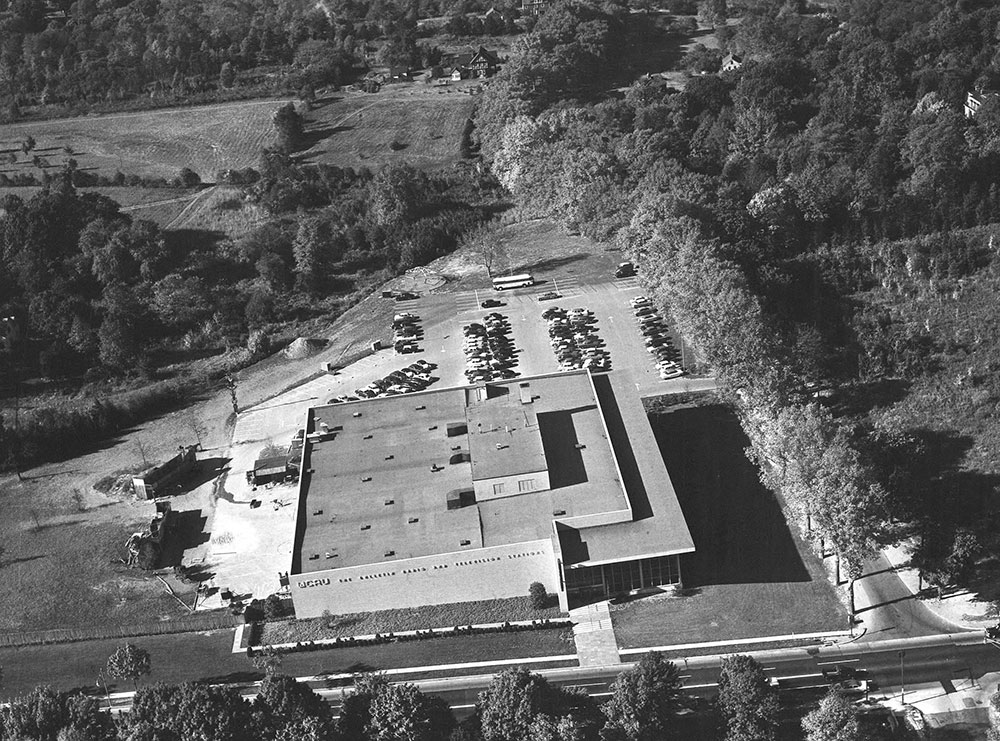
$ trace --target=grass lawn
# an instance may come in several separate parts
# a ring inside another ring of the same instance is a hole
[[[755,467],[743,456],[747,441],[734,415],[724,405],[692,406],[649,417],[698,551],[681,559],[686,591],[679,596],[655,595],[612,607],[612,618],[620,646],[625,648],[713,641],[847,629],[847,615],[818,558],[786,524],[776,497],[760,485]]]
[[[343,167],[366,167],[375,170],[387,163],[406,162],[414,166],[431,169],[449,165],[460,158],[461,134],[467,120],[472,114],[475,97],[456,89],[431,87],[421,83],[390,84],[377,94],[339,94],[321,101],[307,116],[306,134],[311,146],[296,156],[306,162],[331,164]],[[397,149],[389,147],[392,142],[397,142]]]
[[[110,174],[119,169],[126,174],[174,178],[182,167],[190,167],[206,181],[212,181],[220,169],[257,166],[261,149],[274,139],[271,113],[281,104],[280,100],[252,100],[216,105],[37,121],[6,126],[0,139],[0,150],[14,151],[19,160],[17,164],[3,165],[0,169],[10,175],[35,169],[30,161],[35,154],[45,159],[54,167],[61,167],[70,156],[77,161],[80,168]],[[36,139],[36,148],[28,155],[20,154],[20,142],[29,134]]]
[[[294,676],[306,676],[405,667],[571,654],[575,653],[571,635],[567,631],[553,630],[434,639],[397,644],[284,654],[280,672]],[[242,653],[232,654],[233,630],[219,630],[206,632],[143,637],[128,640],[150,652],[152,672],[142,683],[164,682],[171,683],[200,679],[232,682],[257,680],[262,676]],[[4,666],[4,682],[0,690],[0,699],[25,693],[35,686],[45,684],[64,690],[79,687],[92,691],[98,672],[123,640],[105,640],[0,650],[0,666]],[[129,689],[128,682],[121,684],[120,689]]]
[[[306,641],[328,638],[464,625],[553,618],[562,614],[556,606],[538,610],[532,609],[528,596],[514,598],[436,605],[353,614],[333,615],[328,618],[318,618],[281,622],[265,622],[261,644]]]

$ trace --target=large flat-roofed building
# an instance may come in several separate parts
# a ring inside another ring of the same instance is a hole
[[[681,583],[679,555],[695,549],[640,399],[625,376],[575,371],[312,408],[307,416],[290,587],[298,617],[405,607],[527,595],[529,584],[538,580],[567,607],[570,598],[612,595],[639,589]]]

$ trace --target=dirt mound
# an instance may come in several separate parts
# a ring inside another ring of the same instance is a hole
[[[283,354],[286,358],[293,359],[299,359],[306,358],[322,350],[327,345],[327,340],[311,338],[298,338],[291,343],[283,350]]]

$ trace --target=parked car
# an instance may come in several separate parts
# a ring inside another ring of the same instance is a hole
[[[419,295],[415,293],[407,291],[397,291],[394,298],[397,302],[418,299]]]
[[[622,278],[634,276],[636,272],[633,263],[629,262],[621,262],[618,266],[615,272],[615,278]]]
[[[540,302],[559,299],[562,295],[557,292],[553,291],[549,291],[539,295],[537,299]]]
[[[482,302],[481,305],[482,308],[489,308],[500,307],[505,306],[503,302],[497,299],[491,299],[487,299]]]

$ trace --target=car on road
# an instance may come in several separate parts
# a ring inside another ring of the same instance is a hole
[[[555,291],[549,291],[538,295],[537,300],[541,302],[552,300],[556,300],[561,298],[561,294]]]
[[[839,664],[838,665],[823,669],[823,675],[825,680],[832,683],[847,680],[867,679],[867,671]]]
[[[869,691],[869,680],[865,679],[846,679],[842,681],[833,683],[831,689],[847,696],[861,696],[866,695]]]
[[[407,291],[400,291],[396,293],[394,298],[397,302],[401,301],[414,300],[420,297],[415,293]]]
[[[504,302],[497,299],[491,299],[487,299],[481,302],[481,307],[485,309],[486,308],[490,308],[501,307],[505,305]]]

